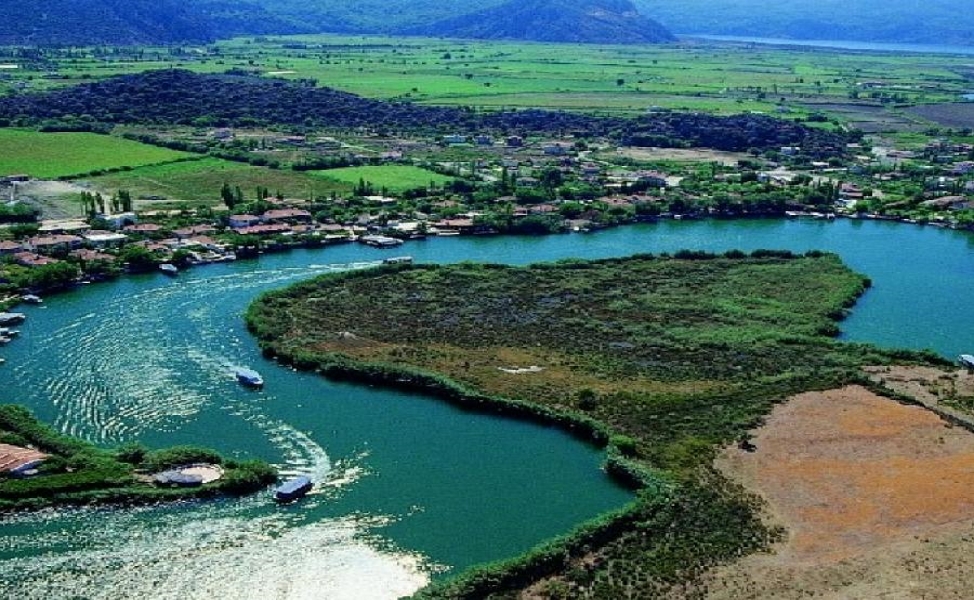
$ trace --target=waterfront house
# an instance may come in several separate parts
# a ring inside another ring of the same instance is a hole
[[[235,229],[236,233],[243,235],[256,235],[260,236],[273,235],[285,235],[293,233],[291,225],[283,223],[274,223],[270,224],[259,224]]]
[[[49,456],[34,449],[4,444],[0,444],[0,473],[5,473],[15,476],[28,474],[30,470],[34,469],[42,463]]]

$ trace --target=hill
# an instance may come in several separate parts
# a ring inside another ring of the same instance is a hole
[[[672,41],[676,38],[663,26],[639,13],[630,0],[513,0],[507,3],[469,14],[450,18],[430,25],[407,29],[404,33],[475,39],[509,39],[554,42],[630,44],[634,43],[655,43]]]
[[[4,0],[3,13],[17,17],[0,19],[0,45],[164,44],[182,42],[208,42],[220,37],[244,34],[299,33],[310,31],[308,27],[276,16],[256,4],[218,0],[192,4],[173,0],[71,0]]]
[[[675,32],[705,34],[798,39],[851,40],[897,43],[974,44],[974,14],[960,9],[955,0],[928,0],[922,3],[911,0],[822,0],[812,3],[801,0],[780,0],[771,5],[761,0],[634,0],[639,10],[650,11]]]

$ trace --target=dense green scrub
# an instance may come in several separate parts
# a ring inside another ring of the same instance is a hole
[[[425,597],[482,596],[520,589],[537,582],[550,593],[586,597],[646,597],[686,583],[708,565],[759,549],[776,536],[756,518],[756,501],[714,473],[710,466],[716,450],[731,442],[747,443],[747,434],[777,403],[798,392],[830,388],[860,379],[860,365],[935,359],[834,341],[837,321],[870,284],[831,254],[764,251],[720,255],[683,251],[675,255],[541,264],[521,268],[479,264],[400,266],[322,277],[260,298],[248,309],[247,322],[269,356],[327,374],[424,389],[459,404],[558,423],[586,438],[609,446],[609,471],[641,489],[638,500],[622,512],[606,516],[515,560],[478,569],[420,593]]]
[[[239,461],[225,460],[217,453],[203,448],[180,447],[151,451],[133,443],[116,450],[101,449],[81,440],[60,434],[37,420],[26,408],[16,405],[0,405],[0,442],[25,447],[30,446],[50,455],[39,468],[39,475],[19,480],[0,475],[0,510],[34,508],[63,504],[120,503],[137,503],[195,497],[210,497],[223,494],[245,494],[261,488],[276,480],[274,468],[262,461]],[[147,481],[146,475],[174,467],[196,463],[219,464],[225,469],[224,477],[216,482],[196,488],[171,489],[155,486]]]

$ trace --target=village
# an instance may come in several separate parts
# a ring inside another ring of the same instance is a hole
[[[43,294],[82,282],[159,269],[170,274],[194,265],[257,257],[260,253],[352,242],[385,249],[430,236],[588,232],[611,226],[669,218],[799,217],[888,219],[965,229],[974,225],[974,146],[935,139],[921,148],[906,150],[884,145],[883,139],[866,139],[848,145],[846,157],[812,161],[798,146],[745,154],[710,150],[614,147],[600,139],[533,139],[454,134],[418,141],[378,135],[358,136],[353,144],[330,136],[288,135],[221,128],[140,137],[171,146],[206,139],[208,154],[233,158],[266,168],[299,171],[321,166],[370,165],[376,168],[404,164],[431,175],[430,184],[395,191],[361,178],[350,194],[291,198],[262,187],[249,200],[232,180],[213,192],[213,205],[157,208],[159,197],[105,201],[100,190],[82,194],[82,216],[69,219],[49,219],[21,192],[33,178],[11,173],[0,178],[0,197],[10,198],[4,208],[7,222],[0,233],[0,286],[7,308],[23,294]]]

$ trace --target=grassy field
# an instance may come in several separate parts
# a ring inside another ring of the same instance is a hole
[[[714,477],[709,467],[719,447],[742,439],[774,406],[795,393],[833,387],[857,379],[860,365],[929,359],[909,353],[896,353],[833,341],[836,320],[868,284],[831,255],[794,256],[775,252],[732,253],[722,256],[681,251],[672,257],[640,257],[589,262],[573,261],[520,268],[486,265],[388,267],[364,272],[323,277],[265,296],[251,306],[246,317],[266,353],[287,363],[328,374],[423,389],[464,404],[571,425],[580,436],[608,441],[611,455],[624,456],[648,488],[624,517],[613,517],[507,564],[489,566],[421,593],[422,598],[487,597],[490,592],[522,589],[557,571],[562,594],[538,594],[544,597],[617,598],[679,597],[680,586],[708,565],[759,549],[775,535],[760,524],[753,500]]]
[[[393,193],[416,188],[429,186],[431,182],[440,185],[450,182],[452,178],[417,167],[400,165],[390,165],[388,166],[371,166],[342,168],[316,172],[316,176],[323,181],[339,182],[351,186],[359,185],[360,180],[372,184],[375,193],[380,193],[383,188]]]
[[[277,170],[208,157],[199,160],[144,167],[127,171],[108,174],[86,180],[94,189],[110,194],[121,189],[130,190],[137,207],[153,207],[182,203],[217,205],[221,203],[220,191],[224,183],[240,187],[246,198],[255,199],[258,186],[267,188],[273,196],[280,193],[286,197],[306,199],[328,195],[332,192],[347,193],[353,187],[346,183],[316,176],[307,172],[297,172],[285,169]]]
[[[97,170],[136,167],[179,160],[195,155],[156,147],[115,137],[88,133],[41,133],[33,131],[10,129],[0,129],[0,175],[22,173],[38,178],[50,179],[87,173]]]
[[[233,39],[175,54],[159,48],[130,49],[128,55],[48,51],[47,60],[30,63],[0,49],[0,61],[23,65],[0,83],[0,92],[20,85],[32,90],[73,84],[118,74],[176,66],[200,72],[220,72],[234,67],[273,77],[316,80],[320,84],[371,97],[408,99],[422,103],[499,107],[547,107],[610,113],[636,113],[654,106],[735,114],[747,110],[770,112],[783,105],[798,116],[818,110],[815,105],[826,101],[839,105],[952,102],[970,88],[968,57],[773,47],[715,42],[693,42],[654,46],[611,46],[324,35]]]

